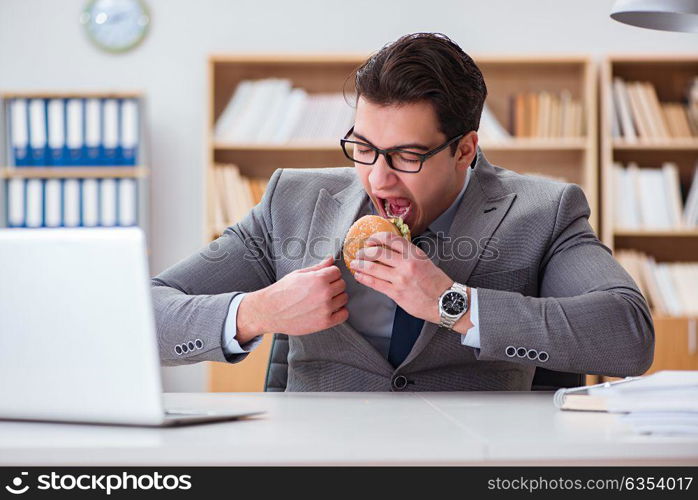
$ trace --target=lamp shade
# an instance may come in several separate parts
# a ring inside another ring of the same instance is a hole
[[[612,9],[611,17],[615,20],[629,25],[658,30],[698,33],[698,0],[617,0]]]

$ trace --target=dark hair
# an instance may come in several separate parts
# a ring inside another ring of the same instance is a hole
[[[357,102],[361,96],[373,103],[380,105],[408,104],[428,100],[434,107],[439,123],[439,129],[448,139],[478,129],[484,102],[487,95],[487,89],[482,73],[471,57],[466,54],[457,44],[441,33],[416,33],[406,35],[391,43],[386,45],[355,70],[354,75]],[[457,146],[455,142],[451,147],[451,154],[455,153]]]

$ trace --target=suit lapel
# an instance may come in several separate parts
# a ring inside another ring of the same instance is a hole
[[[490,246],[490,238],[505,216],[516,197],[516,193],[507,191],[498,178],[494,167],[489,163],[478,148],[478,160],[468,186],[450,228],[447,241],[443,243],[443,257],[437,265],[451,278],[457,282],[467,284],[474,268],[481,258],[484,250]],[[412,361],[424,349],[438,329],[438,325],[426,321],[412,350],[403,363],[404,365]]]
[[[324,187],[320,192],[316,202],[308,234],[306,240],[306,250],[301,267],[307,267],[317,263],[331,253],[336,260],[342,258],[342,247],[345,236],[351,226],[361,214],[362,209],[368,201],[368,196],[358,178],[353,174],[354,178],[349,186],[332,196]],[[388,377],[392,374],[393,368],[387,360],[355,329],[347,321],[332,328],[335,333],[353,344],[365,359],[368,365],[380,373]]]
[[[337,259],[341,252],[344,238],[350,227],[358,217],[362,207],[366,202],[368,197],[356,175],[350,185],[338,193],[331,195],[324,187],[320,192],[314,210],[306,241],[306,247],[302,267],[307,267],[317,263],[331,253]]]

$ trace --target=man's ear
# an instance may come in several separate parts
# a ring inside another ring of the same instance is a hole
[[[471,164],[477,153],[477,147],[479,138],[476,131],[471,131],[459,140],[455,156],[456,156],[456,168],[466,170]]]

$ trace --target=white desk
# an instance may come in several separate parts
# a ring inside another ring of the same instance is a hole
[[[0,421],[0,465],[192,465],[413,464],[444,465],[477,464],[489,465],[534,464],[645,464],[649,465],[698,464],[698,438],[635,436],[611,414],[562,412],[553,407],[551,393],[256,393],[242,394],[170,393],[164,395],[167,406],[181,408],[237,408],[264,409],[269,413],[247,420],[165,429]]]

